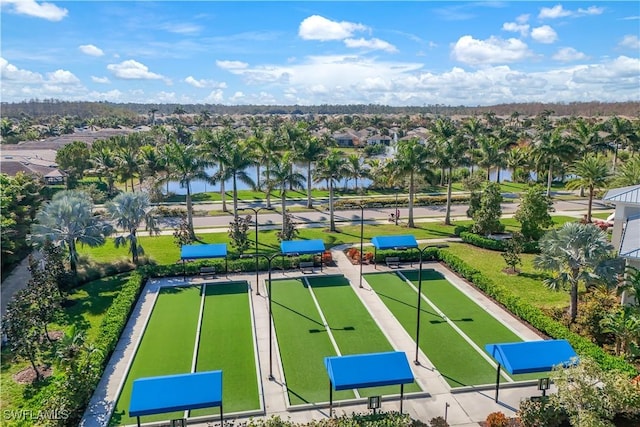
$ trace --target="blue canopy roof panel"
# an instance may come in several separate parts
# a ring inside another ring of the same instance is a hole
[[[414,379],[406,354],[402,352],[386,352],[384,353],[374,353],[343,356],[325,357],[324,362],[331,382],[335,390],[342,390],[371,387],[412,383]]]
[[[393,249],[402,248],[418,248],[418,243],[413,235],[398,235],[396,236],[379,236],[373,237],[371,241],[377,250]]]
[[[183,245],[181,248],[181,259],[195,259],[218,258],[223,258],[227,256],[227,245],[223,243],[219,244],[211,244],[189,245]]]
[[[485,346],[486,351],[511,374],[543,372],[551,371],[556,366],[560,365],[567,366],[575,363],[577,356],[574,350],[567,340],[543,340],[539,341],[534,341],[511,343],[489,344]]]
[[[319,239],[313,240],[301,240],[281,241],[281,252],[286,255],[305,254],[317,254],[321,253],[325,251],[325,245],[323,240]]]
[[[144,378],[134,379],[129,409],[129,416],[133,417],[195,409],[214,407],[222,406],[222,371],[213,371]]]

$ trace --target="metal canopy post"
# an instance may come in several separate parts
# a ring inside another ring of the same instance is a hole
[[[497,368],[496,382],[495,393],[495,400],[496,404],[498,402],[499,388],[500,381],[501,365],[502,364],[498,363]]]
[[[333,397],[332,382],[333,381],[329,380],[329,386],[330,390],[329,391],[330,403],[329,410],[330,408],[329,417],[332,418],[333,416]]]
[[[401,384],[400,402],[400,414],[404,413],[403,412],[403,400],[404,388],[404,384]]]
[[[222,427],[224,426],[223,421],[223,406],[221,402],[220,407],[220,424],[221,422],[220,426]]]

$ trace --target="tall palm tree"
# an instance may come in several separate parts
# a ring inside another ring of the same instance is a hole
[[[282,148],[276,134],[272,131],[267,131],[264,136],[263,144],[258,147],[259,148],[258,157],[262,160],[265,169],[263,174],[266,186],[265,190],[266,196],[266,207],[271,209],[271,192],[273,188],[272,184],[274,180],[271,180],[271,169],[275,163],[276,164],[279,159],[279,154]]]
[[[350,179],[354,179],[355,183],[355,190],[359,192],[358,180],[368,177],[368,169],[362,161],[360,156],[354,153],[347,156],[345,166],[345,177]]]
[[[547,173],[547,189],[546,191],[547,197],[551,197],[551,187],[554,175],[553,174],[556,169],[560,169],[565,163],[569,161],[575,156],[577,151],[575,146],[572,141],[563,136],[563,130],[560,128],[555,128],[552,132],[540,132],[534,142],[533,151],[534,160],[539,171],[546,167]]]
[[[217,177],[223,177],[228,176],[225,170],[226,167],[225,160],[227,152],[232,146],[238,142],[239,138],[238,134],[229,126],[228,126],[213,133],[208,145],[212,151],[208,153],[212,161],[217,161],[218,167]],[[223,212],[228,212],[226,201],[225,179],[219,179],[222,208]]]
[[[307,171],[306,183],[307,185],[307,208],[312,208],[312,165],[319,160],[322,156],[326,154],[327,150],[326,146],[319,140],[315,137],[304,138],[298,146],[296,152],[296,158],[305,162]]]
[[[567,189],[587,188],[589,190],[588,199],[588,203],[587,222],[591,222],[592,205],[594,196],[594,191],[605,186],[610,176],[606,160],[602,155],[589,154],[583,158],[576,161],[571,168],[572,172],[578,177],[572,180],[567,183]]]
[[[634,156],[621,165],[616,172],[613,182],[614,185],[620,187],[636,185],[640,184],[640,156]]]
[[[609,133],[607,140],[613,142],[614,146],[614,154],[612,164],[612,171],[615,172],[616,168],[619,146],[629,146],[638,139],[638,134],[634,130],[632,123],[627,119],[621,118],[617,116],[613,116],[607,122],[604,127]]]
[[[118,236],[114,239],[116,248],[128,244],[133,264],[138,264],[139,255],[144,254],[144,250],[138,239],[137,232],[144,222],[145,230],[152,235],[157,235],[161,233],[147,194],[142,192],[136,193],[131,193],[122,193],[106,204],[106,210],[108,215],[115,223],[118,228],[123,229],[129,233],[125,236]]]
[[[90,159],[95,169],[98,174],[99,178],[106,177],[109,195],[113,194],[114,190],[115,174],[118,166],[116,156],[112,148],[103,144],[98,148],[95,143],[92,147]]]
[[[548,271],[552,274],[551,278],[545,280],[545,284],[552,289],[558,290],[568,287],[570,294],[570,315],[571,323],[575,321],[578,311],[578,289],[580,283],[590,284],[597,277],[595,271],[599,265],[610,257],[614,247],[609,243],[606,235],[603,231],[591,224],[583,224],[574,222],[564,223],[562,228],[548,231],[539,241],[540,254],[534,258],[534,266],[539,269]]]
[[[253,150],[246,141],[239,141],[237,144],[231,145],[225,154],[222,161],[224,165],[224,174],[218,178],[222,181],[230,178],[232,179],[233,199],[233,213],[235,219],[238,215],[238,204],[237,181],[239,180],[249,186],[254,187],[256,184],[246,171],[254,162],[253,157]]]
[[[516,182],[516,179],[520,177],[520,171],[524,171],[525,173],[530,172],[531,158],[532,154],[530,146],[526,145],[521,145],[512,148],[506,152],[505,162],[507,167],[511,170],[512,181]]]
[[[329,199],[330,221],[330,232],[336,232],[334,209],[334,187],[337,181],[338,181],[344,176],[346,160],[342,152],[337,149],[331,149],[328,154],[319,161],[316,168],[314,176],[315,182],[326,181],[329,187]]]
[[[280,162],[274,164],[271,171],[271,179],[273,182],[273,186],[280,189],[282,220],[282,233],[284,234],[287,229],[287,220],[286,201],[287,187],[292,188],[302,188],[305,179],[303,175],[292,168],[293,162],[293,156],[291,152],[285,152],[282,157]]]
[[[46,203],[36,215],[36,221],[31,228],[31,239],[38,244],[43,244],[48,239],[55,244],[69,251],[69,259],[71,272],[75,275],[77,271],[78,254],[77,243],[85,244],[91,247],[102,246],[105,242],[105,237],[110,234],[111,230],[110,226],[100,218],[93,215],[93,203],[89,195],[81,191],[67,190],[56,193],[50,201]]]
[[[453,121],[449,119],[437,119],[433,124],[431,131],[433,138],[427,145],[427,150],[431,153],[432,163],[436,166],[447,171],[447,197],[445,219],[445,224],[450,225],[451,223],[450,213],[451,209],[452,179],[453,169],[463,164],[465,160],[465,149],[463,137],[458,131]]]
[[[486,180],[490,181],[491,170],[495,167],[500,165],[502,160],[500,142],[498,138],[493,134],[485,134],[480,137],[478,141],[478,148],[475,152],[476,161],[479,166],[486,169]]]
[[[195,239],[195,234],[193,226],[193,211],[191,191],[191,182],[194,180],[205,180],[209,177],[206,174],[205,169],[208,164],[205,157],[203,150],[193,144],[184,145],[176,140],[166,145],[165,150],[169,166],[170,164],[168,179],[175,180],[179,182],[182,186],[186,188],[186,198],[187,222],[188,230],[192,239]]]
[[[616,312],[606,314],[599,324],[603,327],[603,332],[612,333],[615,338],[615,353],[617,356],[626,355],[632,355],[631,346],[633,343],[640,344],[640,313],[636,307],[628,306],[624,306],[619,308]]]
[[[428,172],[428,152],[423,144],[422,145],[417,138],[407,140],[398,141],[396,157],[389,163],[389,167],[393,172],[395,178],[409,178],[408,222],[408,227],[415,228],[414,222],[413,205],[415,190],[415,181],[416,175],[424,174]]]
[[[118,146],[115,154],[118,165],[118,170],[122,180],[125,184],[125,190],[127,181],[130,180],[131,186],[131,191],[135,191],[134,184],[134,178],[140,174],[141,161],[139,147],[136,146],[127,142],[123,145]]]

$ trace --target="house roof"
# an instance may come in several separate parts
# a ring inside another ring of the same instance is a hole
[[[640,259],[640,215],[635,215],[627,218],[620,245],[619,256],[626,258]]]
[[[626,203],[629,204],[636,204],[640,205],[640,185],[617,188],[609,190],[605,195],[603,199],[605,201]]]

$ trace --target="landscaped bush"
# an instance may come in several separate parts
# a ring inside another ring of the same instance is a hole
[[[569,420],[565,411],[549,402],[549,397],[536,398],[536,400],[526,399],[521,402],[517,414],[523,427],[537,427],[541,426],[550,427],[558,427]]]
[[[464,242],[480,248],[498,251],[506,251],[505,241],[493,239],[466,231],[459,230],[456,226],[456,234],[459,235]],[[536,241],[527,241],[522,243],[522,253],[539,253],[539,248]],[[464,227],[460,227],[461,230]]]
[[[332,418],[325,418],[318,420],[314,420],[308,423],[297,423],[288,419],[284,420],[278,416],[273,416],[266,419],[252,419],[245,423],[236,423],[240,426],[251,427],[423,427],[448,427],[447,423],[433,423],[433,419],[428,425],[421,421],[412,419],[408,414],[401,414],[397,412],[379,412],[375,414],[369,413],[354,413],[350,415],[343,415]]]
[[[396,201],[395,197],[377,197],[361,200],[347,199],[334,201],[334,207],[337,209],[347,209],[362,205],[366,208],[379,207],[396,207]],[[432,196],[416,196],[414,199],[414,206],[446,205],[447,199],[446,195],[434,195]],[[469,199],[469,195],[459,194],[453,194],[450,201],[454,204],[460,204],[467,203]],[[398,207],[406,207],[408,203],[407,197],[398,198]]]

